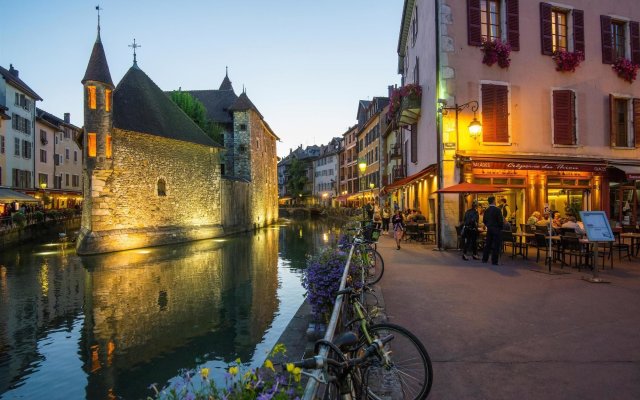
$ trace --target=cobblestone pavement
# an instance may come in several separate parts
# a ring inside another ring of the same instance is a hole
[[[385,262],[385,271],[381,284],[388,320],[407,327],[421,339],[431,355],[434,367],[434,382],[430,399],[640,399],[640,259],[619,263],[616,254],[614,268],[599,272],[609,284],[592,284],[582,279],[591,273],[565,267],[567,274],[551,275],[532,271],[545,269],[543,265],[530,261],[505,257],[498,267],[476,261],[462,261],[460,251],[437,252],[433,247],[417,243],[402,244],[402,250],[396,250],[394,240],[383,235],[378,246]],[[553,271],[560,271],[559,266],[554,266]]]

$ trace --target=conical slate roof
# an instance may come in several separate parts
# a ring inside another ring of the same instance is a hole
[[[128,71],[115,89],[113,97],[113,126],[120,129],[137,132],[214,147],[222,147],[207,135],[140,69],[135,64]]]
[[[84,77],[81,82],[83,85],[86,81],[91,80],[101,82],[109,85],[112,87],[114,86],[112,81],[103,46],[101,42],[100,34],[98,30],[97,38],[94,45],[86,71]]]
[[[219,88],[219,90],[229,90],[233,91],[232,83],[228,77],[228,74],[226,74]]]
[[[229,108],[229,111],[243,111],[252,110],[256,112],[262,119],[262,116],[255,106],[248,97],[244,91]]]

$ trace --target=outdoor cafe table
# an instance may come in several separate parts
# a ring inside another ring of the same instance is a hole
[[[524,258],[527,258],[526,254],[523,253],[524,247],[524,243],[526,239],[535,237],[535,234],[531,233],[521,232],[515,232],[514,234],[513,232],[513,237],[518,239],[519,243],[518,249],[519,249],[518,253],[515,253],[515,255],[520,255]]]
[[[621,233],[620,236],[621,240],[627,239],[627,238],[631,239],[631,251],[632,255],[637,257],[640,253],[640,233]]]

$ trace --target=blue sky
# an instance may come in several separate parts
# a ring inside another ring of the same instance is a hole
[[[138,49],[138,64],[163,90],[184,89],[217,89],[224,76],[226,65],[237,95],[245,85],[248,95],[280,138],[278,154],[283,155],[300,144],[324,144],[355,123],[358,100],[387,95],[387,86],[399,83],[396,53],[403,0],[234,0],[184,1],[111,0],[101,2],[101,35],[113,80],[116,85],[132,64],[132,52],[128,46],[135,39],[142,47]],[[70,111],[72,123],[82,126],[82,79],[96,34],[96,1],[66,1],[22,0],[2,2],[3,16],[0,26],[0,65],[8,69],[11,62],[20,72],[20,77],[45,100],[37,106],[60,117]]]

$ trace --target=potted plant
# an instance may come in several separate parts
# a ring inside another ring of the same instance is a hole
[[[562,49],[554,52],[552,58],[556,64],[556,70],[564,72],[574,72],[575,70],[585,58],[584,53],[579,50],[572,52]]]
[[[625,58],[618,58],[612,67],[619,77],[631,83],[636,79],[637,73],[639,66],[635,64],[630,60]]]
[[[484,38],[480,47],[483,54],[483,58],[482,62],[488,66],[491,66],[497,62],[501,68],[509,68],[511,60],[509,58],[511,50],[509,43],[505,43],[498,39],[492,40],[485,40]]]

